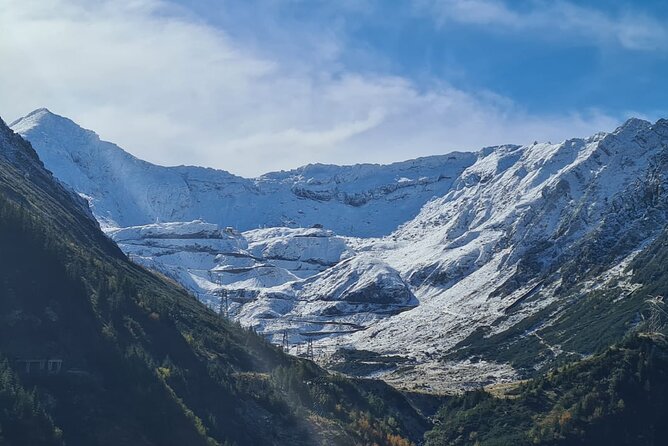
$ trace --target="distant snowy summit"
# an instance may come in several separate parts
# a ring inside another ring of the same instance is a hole
[[[161,222],[203,220],[224,227],[231,226],[243,231],[265,227],[307,227],[321,225],[340,234],[363,237],[387,235],[403,223],[416,216],[424,203],[447,192],[462,171],[476,161],[473,153],[454,153],[386,165],[367,164],[350,166],[308,165],[291,171],[270,173],[254,179],[247,179],[219,170],[191,166],[161,167],[138,159],[111,143],[103,141],[93,132],[82,128],[69,119],[54,114],[45,109],[39,109],[12,123],[11,128],[31,142],[48,168],[60,179],[89,199],[94,213],[105,227],[126,227]]]

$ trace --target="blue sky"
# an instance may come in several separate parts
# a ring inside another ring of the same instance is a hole
[[[594,108],[616,115],[632,112],[653,116],[665,113],[668,103],[668,89],[661,86],[668,73],[668,40],[664,23],[668,23],[668,2],[653,0],[637,1],[607,0],[556,2],[528,0],[498,1],[468,1],[472,5],[498,5],[531,21],[536,13],[554,14],[554,23],[545,23],[546,27],[505,26],[492,18],[487,21],[449,19],[437,19],[435,10],[452,8],[453,4],[467,1],[430,1],[418,2],[387,0],[349,2],[350,6],[324,1],[228,1],[223,8],[220,2],[209,0],[191,0],[180,3],[207,20],[244,40],[257,43],[277,38],[285,48],[302,48],[302,42],[292,40],[294,31],[307,39],[317,39],[321,32],[333,33],[343,44],[340,60],[348,69],[371,72],[380,71],[410,78],[427,89],[432,81],[446,81],[463,90],[488,90],[512,99],[530,111],[538,113]],[[586,19],[589,14],[607,19],[610,25],[623,23],[644,28],[646,22],[657,28],[637,37],[635,44],[625,44],[614,37],[616,29],[598,31],[607,35],[596,38],[597,31],[583,32],[578,30],[579,25],[566,25],[560,30],[556,21],[566,21],[555,4],[573,8],[585,26],[597,26]],[[248,25],[256,21],[263,26]]]
[[[659,1],[499,0],[112,0],[43,0],[39,2],[0,0],[0,50],[11,69],[0,72],[0,116],[9,121],[42,105],[70,117],[143,158],[162,164],[201,164],[249,176],[312,162],[387,162],[457,150],[474,150],[485,145],[562,139],[612,129],[630,115],[653,119],[668,115],[668,3]]]

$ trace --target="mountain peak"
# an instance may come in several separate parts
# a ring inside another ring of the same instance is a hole
[[[84,129],[75,122],[70,119],[52,112],[46,108],[38,108],[25,116],[14,121],[10,126],[15,132],[25,136],[29,131],[37,127],[44,129],[48,129],[48,133],[59,133],[72,136],[82,133],[95,134],[92,131]]]
[[[44,107],[35,110],[29,113],[26,117],[49,115],[55,115],[55,114],[51,112],[48,108]]]
[[[17,119],[9,124],[9,127],[13,127],[19,125],[24,122],[29,121],[40,121],[48,116],[57,116],[46,108],[39,108],[35,110],[22,117]]]
[[[615,134],[628,133],[636,133],[641,130],[651,127],[652,123],[648,121],[639,118],[631,117],[620,126],[614,131]]]

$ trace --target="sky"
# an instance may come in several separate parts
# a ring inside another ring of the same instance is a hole
[[[507,143],[553,142],[612,130],[630,116],[654,120],[668,115],[668,2],[616,0],[19,0],[0,0],[0,115],[7,123],[41,106],[69,118],[141,158],[162,165],[203,165],[249,176],[316,163],[352,164],[362,162],[383,163]]]

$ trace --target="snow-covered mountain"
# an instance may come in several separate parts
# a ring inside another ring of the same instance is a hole
[[[583,314],[579,326],[566,327],[561,334],[550,333],[558,343],[551,344],[540,337],[539,332],[572,315],[571,304],[593,290],[614,289],[617,299],[629,297],[637,286],[628,282],[632,272],[624,268],[664,229],[668,220],[668,121],[662,119],[653,125],[645,121],[632,119],[610,134],[598,134],[590,138],[569,140],[559,144],[536,144],[524,147],[508,146],[479,152],[477,162],[465,170],[448,194],[427,204],[416,218],[408,222],[393,234],[391,243],[369,242],[362,250],[385,261],[399,271],[420,301],[416,308],[379,323],[352,337],[352,344],[359,348],[390,354],[411,354],[421,364],[431,364],[430,358],[448,359],[452,352],[479,343],[481,338],[498,340],[497,350],[502,351],[517,341],[513,333],[533,339],[552,355],[588,353],[587,349],[570,352],[562,345],[576,336],[596,336],[583,321],[600,316]],[[496,380],[501,376],[513,377],[516,371],[504,365],[483,362],[473,365],[466,359],[456,364],[463,368],[479,368]],[[419,365],[413,370],[415,379],[439,380]],[[619,317],[629,321],[638,316],[637,309]],[[536,355],[534,365],[549,359]]]
[[[485,148],[476,153],[457,153],[389,165],[313,166],[246,179],[216,170],[191,167],[162,168],[139,160],[70,121],[39,109],[11,126],[31,142],[48,168],[62,181],[88,199],[95,214],[119,246],[135,260],[175,279],[213,305],[227,300],[232,317],[278,337],[287,329],[292,343],[311,337],[328,353],[343,345],[360,350],[364,372],[400,383],[457,386],[515,378],[529,368],[566,356],[588,354],[605,334],[607,320],[616,336],[629,328],[638,315],[631,270],[626,266],[657,237],[668,221],[667,179],[668,165],[668,121],[649,122],[632,119],[613,132],[558,143]],[[590,296],[615,295],[612,299],[590,304]],[[334,368],[340,354],[326,358]]]
[[[287,172],[270,173],[255,179],[242,178],[223,171],[192,166],[162,167],[139,160],[112,143],[101,141],[95,133],[45,109],[39,109],[12,124],[12,128],[31,142],[48,168],[63,182],[89,201],[91,208],[105,230],[135,261],[175,279],[210,305],[217,307],[226,295],[232,314],[244,323],[276,336],[286,328],[299,327],[299,332],[347,332],[364,328],[370,323],[417,305],[417,300],[397,271],[384,262],[361,256],[345,261],[354,255],[344,238],[334,233],[361,237],[386,235],[417,214],[424,203],[447,192],[461,172],[475,161],[475,154],[455,153],[387,165],[365,165],[345,166],[311,165]]]
[[[370,164],[350,166],[308,165],[295,170],[270,173],[254,179],[242,178],[224,171],[190,166],[162,167],[139,160],[112,143],[101,141],[95,133],[80,127],[69,119],[54,114],[45,109],[39,109],[11,124],[12,129],[30,141],[53,174],[88,198],[96,216],[105,227],[124,227],[163,222],[202,220],[243,231],[265,227],[308,227],[321,224],[339,234],[364,237],[386,235],[417,214],[424,203],[435,197],[444,195],[462,171],[476,160],[472,153],[453,153],[383,166]]]

